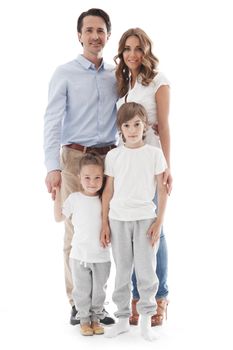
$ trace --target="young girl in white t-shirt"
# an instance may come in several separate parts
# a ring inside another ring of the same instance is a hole
[[[83,190],[79,192],[74,192],[69,195],[62,205],[61,201],[60,190],[56,188],[56,195],[54,207],[55,221],[61,221],[71,217],[74,228],[74,233],[72,241],[72,248],[70,254],[70,263],[74,287],[73,290],[73,296],[76,309],[79,310],[78,315],[80,319],[80,330],[82,335],[89,336],[96,334],[104,334],[104,328],[100,325],[99,321],[105,317],[103,310],[106,293],[106,283],[110,273],[110,256],[109,249],[104,249],[100,243],[100,237],[102,224],[101,215],[101,202],[100,195],[103,187],[104,167],[104,163],[101,157],[94,153],[87,153],[81,158],[79,166],[80,171],[79,176]]]
[[[163,174],[167,167],[166,161],[161,149],[147,144],[143,141],[148,123],[146,110],[141,104],[130,102],[122,105],[118,111],[117,118],[118,128],[125,144],[108,152],[105,161],[105,173],[107,177],[106,184],[102,198],[103,229],[101,236],[102,245],[106,248],[111,240],[113,256],[116,266],[115,289],[113,295],[113,300],[117,306],[117,311],[115,315],[120,321],[106,333],[106,337],[113,337],[129,330],[131,279],[132,268],[134,264],[137,280],[137,284],[140,295],[140,299],[137,304],[137,309],[141,317],[141,334],[147,340],[152,340],[156,338],[156,334],[151,330],[151,316],[155,314],[156,308],[154,300],[158,287],[158,279],[155,274],[156,266],[155,254],[158,248],[160,233],[165,209],[167,196],[166,186],[163,181]],[[157,186],[158,199],[157,216],[155,211],[156,207],[153,201]]]

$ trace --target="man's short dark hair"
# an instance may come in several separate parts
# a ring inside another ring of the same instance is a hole
[[[92,8],[85,12],[82,12],[78,19],[77,24],[77,29],[78,33],[81,33],[83,24],[83,19],[87,16],[96,16],[101,17],[104,21],[106,25],[108,34],[109,33],[111,33],[111,22],[109,16],[106,12],[101,9],[96,8]]]

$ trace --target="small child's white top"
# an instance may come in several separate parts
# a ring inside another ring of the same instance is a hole
[[[114,178],[114,193],[110,203],[109,217],[112,219],[124,221],[131,221],[147,219],[156,217],[155,211],[156,207],[153,200],[156,190],[156,178],[154,176],[164,172],[167,167],[166,161],[162,152],[159,148],[147,144],[138,148],[129,148],[122,146],[114,149],[107,153],[105,161],[105,174]]]
[[[101,263],[110,261],[110,255],[109,248],[103,248],[100,244],[100,237],[102,224],[101,215],[101,201],[99,196],[88,196],[79,192],[75,192],[70,194],[63,204],[62,212],[67,218],[71,217],[72,223],[74,227],[74,233],[72,241],[72,247],[70,255],[71,258],[77,259],[83,262],[92,263]]]

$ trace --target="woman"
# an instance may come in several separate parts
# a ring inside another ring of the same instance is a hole
[[[116,74],[118,93],[120,98],[117,104],[118,109],[124,102],[136,102],[142,104],[145,108],[148,114],[149,120],[149,127],[146,136],[146,143],[162,148],[165,157],[167,162],[168,168],[164,174],[164,184],[166,184],[168,194],[170,194],[172,187],[172,177],[170,171],[170,136],[168,119],[169,109],[169,83],[165,76],[157,70],[158,60],[152,52],[152,42],[146,33],[141,28],[133,28],[126,31],[122,36],[119,42],[118,53],[113,59],[117,65],[116,70]],[[163,230],[161,230],[159,249],[157,255],[157,267],[156,271],[159,281],[159,288],[156,295],[157,309],[156,315],[152,316],[151,322],[152,326],[162,325],[167,309],[168,302],[167,297],[168,293],[167,280],[167,249],[166,242]],[[137,288],[137,282],[135,272],[133,272],[132,279],[133,286],[132,313],[130,317],[130,324],[137,325],[139,316],[136,309],[136,304],[140,297]]]

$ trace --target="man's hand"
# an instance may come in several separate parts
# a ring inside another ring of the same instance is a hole
[[[59,170],[55,170],[48,173],[45,179],[45,183],[47,187],[48,192],[51,193],[51,196],[53,200],[54,200],[56,196],[56,192],[55,188],[58,187],[60,188],[61,184],[61,171]]]

